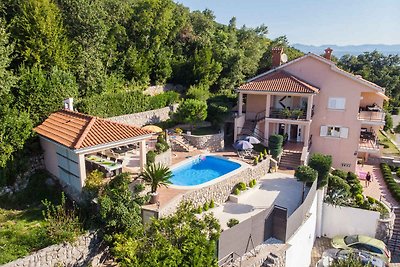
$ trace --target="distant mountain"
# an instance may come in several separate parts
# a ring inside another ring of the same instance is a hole
[[[323,45],[319,46],[299,44],[293,44],[292,46],[301,51],[305,53],[311,52],[319,55],[324,53],[324,50],[329,46],[333,51],[333,55],[339,58],[346,54],[354,55],[358,55],[364,52],[371,52],[375,50],[379,51],[385,55],[394,54],[400,54],[400,44],[398,45],[371,44],[359,45],[349,45],[345,46],[331,45]]]

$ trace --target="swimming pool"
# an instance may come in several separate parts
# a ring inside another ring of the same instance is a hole
[[[202,155],[190,160],[182,165],[172,169],[173,176],[171,180],[173,185],[184,186],[194,186],[202,184],[210,181],[220,177],[241,167],[241,164],[235,162],[221,157],[214,156],[208,155],[206,156]]]

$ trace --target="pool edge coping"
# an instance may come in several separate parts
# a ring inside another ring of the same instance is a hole
[[[168,186],[175,189],[190,190],[195,190],[210,186],[227,179],[228,177],[233,175],[245,169],[250,167],[250,165],[242,161],[225,157],[211,153],[204,153],[188,158],[187,159],[175,164],[171,166],[171,170],[177,168],[194,159],[197,158],[204,156],[211,156],[234,162],[239,164],[241,166],[240,167],[223,175],[206,182],[198,185],[189,185],[191,186],[176,185],[172,184]]]

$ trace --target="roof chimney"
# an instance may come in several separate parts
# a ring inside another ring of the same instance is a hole
[[[63,101],[64,105],[64,109],[68,110],[73,111],[73,98],[68,98]]]
[[[331,55],[333,50],[332,49],[328,47],[328,48],[323,51],[325,51],[324,58],[329,59],[327,60],[331,60]]]
[[[281,65],[281,56],[283,52],[283,48],[279,47],[273,47],[272,50],[272,67],[275,68]]]

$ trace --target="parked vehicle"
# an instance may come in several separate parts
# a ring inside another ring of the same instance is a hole
[[[329,267],[334,261],[335,260],[339,260],[348,258],[350,255],[354,255],[357,258],[365,265],[367,265],[371,267],[385,267],[385,263],[382,259],[367,252],[354,249],[328,249],[323,252],[322,257],[318,262],[315,267]]]
[[[364,251],[368,251],[369,253],[378,257],[385,261],[387,263],[389,263],[391,259],[391,254],[384,243],[380,240],[368,236],[360,235],[350,235],[346,236],[337,236],[333,238],[331,243],[334,248],[349,249],[356,249]]]

